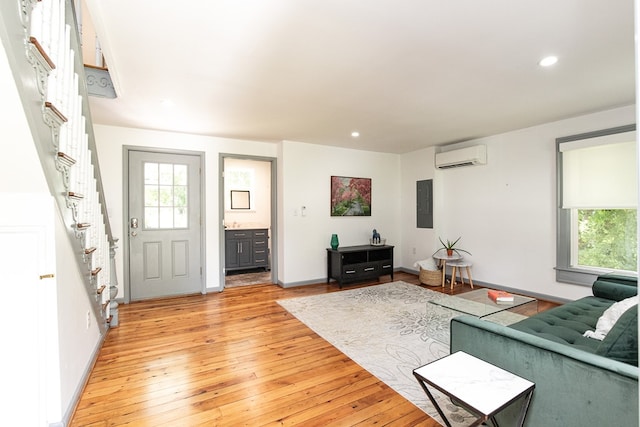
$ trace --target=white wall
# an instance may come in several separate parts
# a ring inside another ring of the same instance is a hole
[[[122,237],[128,231],[123,228],[123,146],[136,146],[149,148],[174,149],[203,152],[205,156],[205,174],[206,246],[206,289],[211,291],[220,289],[220,247],[219,243],[221,222],[219,216],[219,153],[246,154],[268,157],[277,157],[277,144],[227,139],[187,134],[108,126],[94,124],[94,130],[109,217],[115,237]],[[119,284],[119,292],[116,298],[124,298],[123,284],[125,280],[123,274],[123,249],[116,250],[116,266]]]
[[[83,276],[78,264],[78,257],[79,241],[69,237],[69,232],[60,215],[56,215],[55,233],[57,300],[57,313],[60,344],[60,373],[61,381],[60,390],[63,412],[72,410],[84,386],[84,379],[92,367],[93,357],[98,353],[101,342],[101,334],[86,291],[88,272]],[[90,321],[87,325],[87,315],[91,316]],[[68,412],[67,417],[72,414]]]
[[[556,173],[555,138],[628,124],[635,123],[635,109],[631,106],[560,121],[453,145],[449,149],[478,144],[487,144],[488,165],[435,171],[434,180],[435,205],[433,238],[427,235],[420,254],[430,255],[437,247],[437,238],[454,239],[461,236],[460,246],[472,253],[474,279],[496,285],[564,299],[574,299],[590,294],[591,290],[587,287],[559,283],[555,281],[556,240]],[[423,163],[415,160],[419,156],[432,153],[415,152],[403,156],[403,173],[416,175],[424,168],[433,168],[433,157]],[[413,222],[414,198],[403,200],[403,222]]]
[[[280,257],[279,262],[279,280],[286,286],[303,282],[326,281],[326,248],[330,247],[331,234],[338,234],[341,246],[368,244],[373,228],[377,229],[390,245],[400,246],[402,237],[400,222],[400,160],[399,155],[355,150],[287,141],[281,144],[278,163],[279,167],[278,196]],[[372,215],[368,217],[330,217],[330,179],[331,175],[368,178],[372,178]],[[302,206],[306,206],[306,216],[301,215]],[[395,254],[396,264],[401,258]]]

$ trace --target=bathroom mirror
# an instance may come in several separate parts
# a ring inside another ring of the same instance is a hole
[[[246,190],[230,190],[231,205],[231,209],[246,209],[246,210],[250,209],[250,191]]]

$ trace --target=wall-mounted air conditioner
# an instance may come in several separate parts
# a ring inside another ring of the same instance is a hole
[[[435,154],[435,166],[439,169],[444,169],[475,165],[482,165],[486,164],[486,145],[477,145],[475,146],[459,149],[438,153]]]

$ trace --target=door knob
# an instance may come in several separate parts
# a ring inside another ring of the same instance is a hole
[[[138,218],[131,218],[130,221],[130,228],[134,229],[138,228]]]

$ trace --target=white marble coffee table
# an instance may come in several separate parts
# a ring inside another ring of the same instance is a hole
[[[443,393],[479,417],[471,426],[475,426],[490,419],[497,426],[494,416],[503,409],[525,395],[518,426],[522,426],[531,400],[535,384],[529,381],[466,353],[459,351],[413,370],[414,375],[448,427],[451,425],[426,385],[428,385]]]

